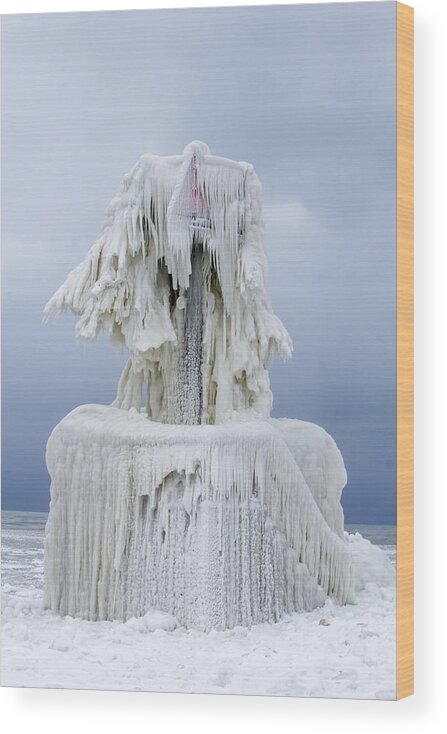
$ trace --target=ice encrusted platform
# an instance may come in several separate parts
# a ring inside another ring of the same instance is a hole
[[[99,405],[84,405],[73,410],[54,428],[47,445],[47,463],[51,478],[51,503],[45,543],[46,606],[59,613],[92,620],[127,619],[144,615],[150,608],[172,613],[181,625],[205,630],[279,620],[285,613],[315,608],[329,595],[341,603],[352,601],[354,584],[351,554],[344,534],[340,494],[347,480],[343,460],[334,440],[321,428],[308,422],[287,419],[190,426],[160,424],[137,412]]]

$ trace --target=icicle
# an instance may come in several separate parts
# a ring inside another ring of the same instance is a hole
[[[346,476],[341,456],[331,438],[320,427],[298,421],[263,421],[208,426],[171,426],[155,423],[136,413],[105,406],[83,406],[73,411],[56,427],[48,443],[47,461],[52,480],[51,509],[46,538],[46,604],[57,612],[94,619],[128,619],[154,607],[173,614],[184,625],[206,629],[277,620],[284,614],[320,605],[328,593],[341,603],[353,600],[353,579],[348,545],[340,535],[339,498]],[[314,469],[325,466],[324,474],[331,477],[329,484]]]
[[[75,334],[81,338],[94,339],[102,328],[110,331],[114,343],[128,347],[134,373],[150,380],[156,375],[157,387],[148,384],[148,393],[157,392],[157,399],[152,406],[151,418],[160,421],[181,422],[185,420],[183,409],[178,407],[179,368],[184,341],[182,320],[177,307],[181,292],[188,290],[191,275],[194,232],[199,232],[209,273],[204,279],[203,303],[209,318],[203,329],[202,415],[204,422],[224,422],[243,412],[252,417],[268,418],[272,400],[268,377],[268,364],[273,347],[286,359],[292,352],[291,340],[281,323],[274,315],[264,289],[266,263],[260,200],[261,187],[252,166],[211,155],[205,144],[195,141],[185,148],[183,156],[162,157],[145,154],[125,178],[118,194],[109,206],[104,227],[84,262],[73,271],[46,306],[44,318],[69,308],[79,316]],[[128,409],[135,406],[136,397],[116,403]]]

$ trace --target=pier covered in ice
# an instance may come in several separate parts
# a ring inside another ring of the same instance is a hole
[[[285,613],[318,607],[329,595],[342,604],[353,600],[354,584],[350,551],[344,536],[340,496],[347,479],[342,457],[334,442],[322,428],[302,421],[270,419],[272,398],[267,370],[274,350],[286,359],[293,352],[290,337],[272,309],[264,288],[266,265],[259,183],[252,165],[211,155],[205,144],[195,141],[179,156],[144,155],[124,180],[119,193],[109,207],[104,227],[85,260],[69,276],[47,305],[45,315],[70,308],[79,316],[76,335],[93,340],[101,328],[109,331],[114,342],[126,346],[130,354],[112,406],[86,405],[75,409],[55,427],[47,446],[47,463],[51,478],[51,503],[45,541],[46,606],[60,613],[92,619],[127,619],[157,609],[173,614],[182,625],[204,629],[224,628],[280,619]]]
[[[185,427],[155,423],[135,411],[126,412],[109,406],[89,405],[75,409],[55,428],[47,446],[47,464],[53,480],[53,495],[46,539],[47,605],[63,614],[94,619],[124,619],[142,615],[149,609],[160,609],[174,615],[184,626],[222,628],[280,619],[283,613],[314,608],[330,594],[342,604],[353,599],[349,549],[344,539],[339,497],[346,478],[342,458],[332,439],[319,426],[299,421],[274,420]]]

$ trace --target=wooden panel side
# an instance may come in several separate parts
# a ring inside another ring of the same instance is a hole
[[[411,695],[414,691],[414,594],[413,527],[414,522],[413,495],[413,437],[414,433],[413,416],[413,252],[414,239],[413,230],[414,197],[413,192],[413,141],[414,119],[413,95],[414,79],[414,13],[411,7],[397,3],[397,693],[397,699]]]

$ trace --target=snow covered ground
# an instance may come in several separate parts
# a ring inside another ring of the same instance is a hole
[[[8,686],[96,689],[141,690],[163,692],[198,692],[242,694],[393,699],[395,695],[395,590],[393,586],[383,588],[371,582],[357,596],[357,605],[339,606],[332,601],[311,612],[291,615],[276,624],[260,624],[249,630],[240,627],[229,631],[205,633],[177,628],[174,618],[159,612],[148,613],[145,617],[125,622],[89,622],[69,617],[62,618],[42,608],[43,570],[43,538],[46,515],[38,513],[2,513],[2,684]],[[383,547],[394,564],[396,555],[393,528],[366,526],[356,528]]]

